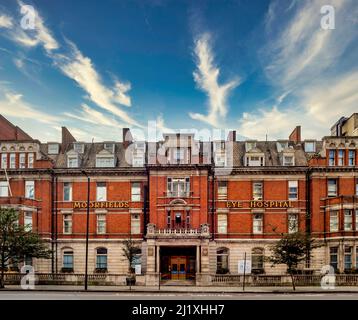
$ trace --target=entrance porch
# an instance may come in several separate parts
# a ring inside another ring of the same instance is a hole
[[[195,280],[195,275],[197,271],[196,260],[196,251],[197,251],[195,246],[177,247],[173,247],[161,246],[159,251],[160,257],[160,264],[159,268],[161,277],[161,280],[174,280],[178,281]]]

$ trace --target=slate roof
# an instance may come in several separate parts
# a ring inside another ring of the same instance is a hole
[[[295,158],[295,166],[307,166],[307,160],[312,153],[304,153],[303,143],[298,143],[288,142],[289,149],[284,149],[279,152],[277,148],[277,141],[256,141],[256,147],[247,153],[263,153],[265,158],[265,167],[274,166],[281,166],[283,153],[292,150]],[[84,153],[79,155],[80,167],[88,168],[96,166],[96,156],[104,150],[104,144],[107,142],[97,142],[95,143],[84,143]],[[62,150],[60,144],[60,151],[58,155],[48,154],[48,142],[40,145],[40,150],[43,158],[47,158],[53,161],[55,168],[67,168],[67,153],[73,153],[73,143],[69,144],[66,150]],[[245,141],[235,141],[233,144],[233,165],[236,167],[240,167],[244,166],[244,157],[246,153],[245,148]],[[114,154],[116,167],[120,167],[127,168],[132,167],[131,164],[128,164],[125,158],[125,148],[123,142],[110,142],[115,144]],[[316,141],[316,154],[322,150],[323,145],[322,141]],[[162,140],[155,143],[157,151],[159,149],[163,142]],[[203,142],[200,142],[200,155],[203,156]],[[145,155],[146,162],[148,158],[148,154]],[[145,146],[149,146],[147,142]]]

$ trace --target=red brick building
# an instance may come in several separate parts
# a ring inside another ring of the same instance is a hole
[[[269,141],[236,141],[236,132],[230,132],[226,140],[200,141],[192,134],[165,134],[160,142],[133,141],[129,129],[124,129],[122,142],[87,143],[78,141],[63,126],[61,143],[56,142],[40,143],[0,116],[0,206],[17,208],[21,214],[20,222],[39,233],[53,250],[52,260],[30,261],[38,272],[52,273],[67,272],[83,273],[85,264],[85,247],[88,177],[90,186],[89,272],[107,272],[111,274],[127,273],[128,265],[122,251],[124,239],[133,239],[142,250],[136,257],[137,272],[141,272],[147,284],[156,283],[160,272],[162,279],[196,279],[197,283],[206,283],[209,274],[223,273],[238,274],[238,261],[245,256],[252,261],[252,273],[278,274],[285,272],[284,267],[273,267],[262,258],[270,254],[270,246],[285,233],[300,231],[310,233],[324,245],[314,252],[312,259],[301,268],[317,271],[324,265],[330,264],[342,272],[358,267],[358,138],[351,118],[339,122],[340,126],[349,125],[348,129],[334,127],[332,135],[319,140],[301,140],[300,127],[295,128],[287,140]]]

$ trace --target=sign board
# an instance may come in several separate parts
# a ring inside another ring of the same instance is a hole
[[[239,260],[238,263],[238,274],[244,274],[244,272],[245,260]],[[252,268],[251,260],[247,259],[246,262],[245,274],[250,274],[251,272],[251,266]]]
[[[105,209],[112,208],[129,208],[129,202],[127,201],[90,201],[90,208],[96,208],[94,209],[101,208],[107,208]],[[85,201],[75,201],[77,202],[73,202],[73,209],[80,209],[87,208],[87,202]]]
[[[141,264],[136,264],[135,267],[135,274],[137,275],[141,275]]]
[[[260,200],[261,201],[252,200],[254,201],[249,201],[248,206],[250,208],[289,208],[293,207],[291,201],[279,201],[275,200],[271,201],[266,201]],[[227,201],[226,203],[226,207],[229,208],[240,208],[244,207],[243,202],[237,201]]]

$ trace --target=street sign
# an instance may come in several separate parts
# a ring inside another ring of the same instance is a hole
[[[251,273],[251,269],[252,263],[251,265],[251,260],[246,260],[246,268],[245,265],[245,260],[239,260],[238,263],[238,274],[244,274],[244,270],[246,275]]]

